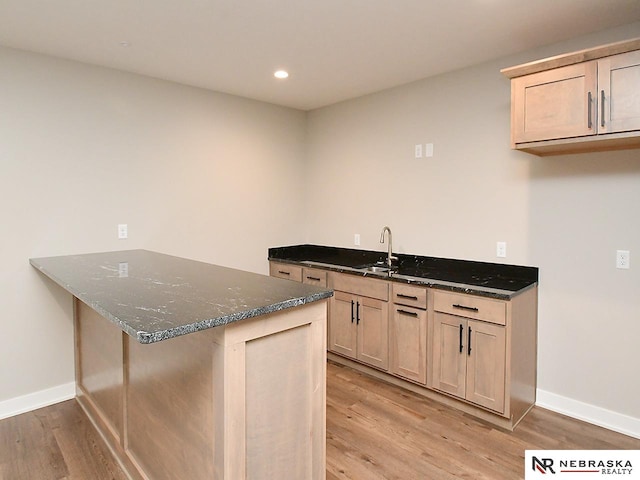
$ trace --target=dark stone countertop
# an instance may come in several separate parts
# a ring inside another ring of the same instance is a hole
[[[350,274],[373,277],[398,282],[422,285],[441,289],[507,300],[538,284],[538,268],[534,267],[492,263],[393,253],[399,259],[393,262],[397,267],[397,272],[392,275],[366,273],[357,269],[362,266],[386,262],[387,252],[360,250],[336,247],[304,244],[291,246],[269,248],[268,260],[305,265]]]
[[[30,259],[30,264],[141,343],[151,343],[324,299],[333,295],[330,290],[257,274],[144,250],[123,251]]]

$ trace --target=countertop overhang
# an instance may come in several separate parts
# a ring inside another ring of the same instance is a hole
[[[121,251],[29,259],[31,265],[141,343],[153,343],[186,334],[286,309],[328,298],[333,294],[331,290],[234,269],[144,250]]]
[[[386,260],[387,252],[354,249],[317,245],[306,244],[269,248],[268,260],[306,266],[355,275],[366,276],[397,282],[421,285],[446,290],[500,299],[508,300],[538,284],[538,267],[523,266],[394,253],[397,258],[397,272],[392,275],[378,274],[364,271],[360,266],[369,264],[382,263]]]

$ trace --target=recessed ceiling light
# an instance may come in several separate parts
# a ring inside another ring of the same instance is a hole
[[[281,70],[279,70],[274,73],[274,76],[279,79],[284,79],[288,77],[289,75],[287,71]]]
[[[127,41],[123,41],[119,42],[119,45],[124,48],[127,48],[131,46],[131,43]]]

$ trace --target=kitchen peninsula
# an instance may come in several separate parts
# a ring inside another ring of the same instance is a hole
[[[143,250],[126,251],[30,259],[33,266],[73,295],[77,399],[128,474],[135,479],[302,479],[325,479],[326,323],[327,300],[333,293],[329,290]]]

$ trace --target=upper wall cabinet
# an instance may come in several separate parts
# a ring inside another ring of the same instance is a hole
[[[502,70],[503,74],[511,78],[511,147],[541,156],[617,149],[640,148],[640,38],[538,61]]]

